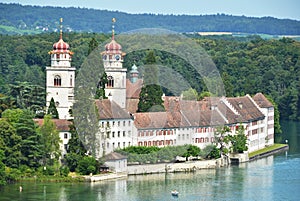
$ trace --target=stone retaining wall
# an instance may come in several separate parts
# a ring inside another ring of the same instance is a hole
[[[127,170],[128,174],[128,175],[147,174],[157,173],[178,172],[189,172],[198,170],[203,169],[207,169],[219,167],[224,166],[228,164],[226,160],[222,158],[222,159],[213,160],[197,161],[192,161],[181,163],[168,163],[152,164],[136,165],[128,166]]]

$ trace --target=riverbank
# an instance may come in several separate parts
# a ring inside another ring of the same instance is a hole
[[[94,175],[86,176],[79,176],[59,177],[39,177],[23,178],[18,182],[22,181],[57,182],[93,182],[116,179],[125,178],[129,175],[138,175],[151,174],[166,173],[187,172],[191,172],[203,169],[213,169],[221,167],[228,166],[230,161],[225,158],[218,158],[220,159],[210,160],[190,161],[179,163],[165,163],[151,164],[135,165],[131,165],[127,166],[127,172],[121,173],[111,173]],[[258,159],[289,149],[289,146],[286,144],[274,144],[274,145],[249,153],[249,161]]]
[[[284,151],[289,149],[289,145],[287,144],[274,144],[274,145],[266,147],[262,149],[249,153],[249,161],[250,161],[265,157],[279,152]]]

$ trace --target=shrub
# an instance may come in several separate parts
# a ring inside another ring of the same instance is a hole
[[[97,162],[95,158],[87,156],[83,157],[78,163],[78,165],[76,171],[83,175],[89,175],[91,173],[96,174],[97,172]],[[95,168],[92,168],[93,167]]]

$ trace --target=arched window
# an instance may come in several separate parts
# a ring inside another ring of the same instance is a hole
[[[57,74],[54,78],[54,86],[61,86],[61,77],[58,75]]]
[[[107,83],[107,87],[114,87],[114,80],[112,76],[108,76],[107,78],[108,82]]]

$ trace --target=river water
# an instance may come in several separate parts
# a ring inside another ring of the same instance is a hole
[[[281,122],[283,133],[279,141],[283,142],[287,139],[290,146],[289,151],[285,151],[281,153],[240,165],[223,168],[198,171],[194,173],[158,174],[150,175],[130,176],[126,179],[93,183],[81,183],[77,184],[63,183],[22,183],[23,191],[19,192],[19,184],[8,185],[0,191],[0,201],[29,200],[48,200],[71,201],[105,200],[109,201],[120,200],[130,200],[134,201],[145,200],[213,200],[295,200],[300,200],[300,122]],[[173,197],[170,192],[175,188],[179,193],[179,197]]]

